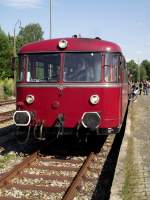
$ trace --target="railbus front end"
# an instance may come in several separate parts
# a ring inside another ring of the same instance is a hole
[[[97,134],[95,135],[115,133],[119,131],[122,124],[126,109],[128,100],[128,91],[127,70],[124,57],[119,46],[113,43],[97,39],[71,38],[66,38],[64,39],[56,39],[38,42],[26,45],[19,51],[19,79],[17,83],[17,109],[13,117],[16,126],[23,129],[28,128],[28,133],[32,130],[36,138],[41,138],[45,137],[45,131],[49,134],[65,135],[66,134],[78,135],[83,134]]]

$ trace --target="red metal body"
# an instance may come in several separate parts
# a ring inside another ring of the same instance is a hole
[[[90,52],[94,51],[95,52],[105,52],[108,47],[111,47],[111,52],[121,52],[121,48],[116,44],[115,43],[102,40],[86,38],[66,38],[64,39],[68,41],[68,45],[65,51],[76,52],[76,51],[81,52],[86,52],[86,51]],[[63,38],[60,38],[56,39],[48,40],[32,43],[26,45],[21,48],[19,53],[22,54],[29,53],[33,53],[52,52],[62,52],[62,50],[58,48],[58,45],[59,41]]]
[[[83,113],[94,112],[98,113],[100,116],[100,121],[97,129],[120,128],[124,117],[127,106],[128,100],[128,85],[126,75],[127,70],[125,69],[118,70],[119,76],[118,74],[119,80],[116,82],[107,82],[105,79],[104,69],[105,65],[104,58],[105,60],[105,52],[110,51],[108,52],[120,54],[118,56],[123,57],[120,47],[117,44],[101,40],[93,39],[71,38],[65,38],[65,41],[67,41],[67,47],[63,49],[58,48],[58,44],[61,39],[56,39],[38,42],[26,45],[20,49],[19,55],[24,55],[25,57],[31,54],[54,53],[61,53],[60,79],[56,82],[26,82],[27,70],[27,61],[24,65],[25,78],[21,81],[17,83],[17,109],[21,111],[27,111],[35,114],[30,124],[33,126],[36,124],[40,124],[42,123],[44,127],[54,127],[56,123],[59,114],[63,114],[63,128],[75,128],[80,124]],[[64,52],[97,52],[101,53],[101,80],[94,82],[75,82],[71,81],[65,82],[63,78],[64,66]],[[98,95],[100,99],[97,104],[92,104],[89,99],[93,95]],[[26,101],[27,94],[34,96],[34,102],[29,105]]]
[[[64,113],[65,122],[64,123],[65,127],[71,128],[75,127],[81,118],[84,112],[96,112],[98,111],[101,115],[101,128],[113,127],[117,127],[121,123],[122,119],[123,110],[122,106],[123,106],[121,99],[121,87],[115,88],[84,88],[79,87],[63,88],[61,91],[56,85],[56,88],[41,88],[39,85],[39,88],[17,88],[17,102],[24,102],[24,100],[28,94],[33,94],[35,97],[35,101],[31,106],[25,103],[20,107],[24,110],[27,110],[35,113],[35,118],[36,122],[40,123],[41,121],[48,127],[52,127],[55,122],[59,113]],[[101,99],[99,105],[91,105],[88,100],[91,95],[95,93],[99,95]]]

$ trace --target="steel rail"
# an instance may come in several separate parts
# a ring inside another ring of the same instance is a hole
[[[73,180],[70,186],[65,193],[62,199],[63,200],[70,200],[74,198],[75,193],[77,189],[80,185],[82,180],[88,169],[88,168],[93,160],[94,160],[95,156],[95,155],[92,151],[90,154],[84,162],[77,174]]]
[[[7,196],[9,197],[0,197],[0,200],[29,200],[29,198],[19,198],[11,197]]]
[[[22,170],[23,169],[28,166],[35,160],[38,158],[38,152],[34,152],[31,156],[23,160],[23,162],[22,162],[14,167],[14,168],[5,174],[0,178],[0,188],[3,187],[9,183],[11,179],[17,175],[19,175],[19,174]]]
[[[0,123],[3,123],[8,121],[12,119],[12,116],[15,111],[16,110],[10,110],[12,111],[8,111],[0,113]]]
[[[8,116],[14,113],[16,110],[14,110],[16,109],[4,112],[0,112],[0,116]]]
[[[2,106],[16,103],[16,100],[11,100],[7,101],[0,101],[0,106]]]
[[[1,124],[9,121],[12,120],[12,117],[8,116],[6,118],[6,116],[2,118],[0,118],[0,122]]]

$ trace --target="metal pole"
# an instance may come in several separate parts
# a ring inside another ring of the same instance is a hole
[[[15,27],[14,28],[14,33],[13,46],[13,57],[16,57],[16,40]]]
[[[21,21],[18,19],[14,27],[14,34],[13,47],[13,55],[15,58],[17,54],[16,53],[16,28],[18,24],[20,29],[21,25]]]
[[[141,75],[140,72],[141,74],[140,69],[140,63],[139,66],[139,81],[140,83]]]
[[[52,15],[51,2],[51,0],[50,1],[50,40],[52,36],[52,23],[51,19]]]
[[[14,33],[13,46],[13,53],[14,61],[13,66],[14,64],[13,68],[14,66],[13,71],[14,69],[13,75],[14,73],[14,96],[16,96],[16,65],[15,67],[16,63],[15,65],[16,61],[15,63],[16,53],[16,39],[15,28],[16,24],[15,23],[14,29]]]
[[[18,19],[14,27],[14,32],[13,45],[13,55],[14,59],[15,59],[17,55],[16,50],[16,28],[19,23],[19,28],[21,25],[21,21],[19,20]],[[14,69],[14,96],[16,96],[16,67],[15,65],[13,71]]]

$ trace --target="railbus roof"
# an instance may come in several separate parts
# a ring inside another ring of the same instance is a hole
[[[19,54],[29,53],[56,52],[60,52],[64,51],[69,52],[80,52],[78,51],[88,52],[92,51],[94,52],[98,51],[105,52],[103,51],[118,52],[122,52],[120,46],[115,43],[99,39],[83,38],[58,38],[56,39],[46,40],[36,41],[38,42],[29,43],[25,45],[20,49]],[[63,49],[59,48],[59,46],[58,45],[60,40],[66,40],[67,42],[67,47]]]

